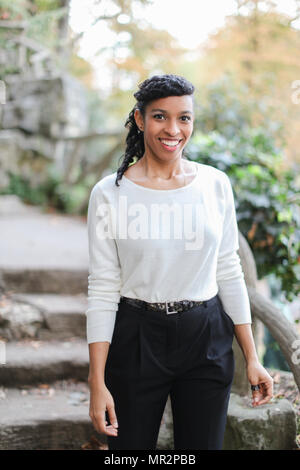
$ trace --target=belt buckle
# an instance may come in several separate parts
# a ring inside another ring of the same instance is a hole
[[[169,311],[168,302],[165,302],[166,308],[166,313],[168,314],[179,313],[176,311]]]

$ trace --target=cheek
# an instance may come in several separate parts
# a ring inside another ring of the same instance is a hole
[[[192,134],[193,130],[193,126],[192,125],[187,127],[183,130],[183,132],[186,138],[190,138],[190,137]]]
[[[161,126],[156,124],[152,124],[151,126],[147,126],[147,128],[144,133],[146,139],[151,140],[157,140],[157,136],[160,134],[161,130]]]

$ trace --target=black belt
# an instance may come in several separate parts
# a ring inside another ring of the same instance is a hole
[[[143,308],[149,310],[162,311],[168,314],[176,313],[188,310],[196,306],[204,305],[206,308],[209,301],[195,301],[187,300],[168,302],[163,302],[151,303],[138,299],[133,299],[125,296],[121,296],[120,300],[124,302],[139,308]]]

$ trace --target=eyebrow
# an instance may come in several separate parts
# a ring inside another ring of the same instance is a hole
[[[151,112],[158,112],[167,113],[167,111],[162,109],[156,108],[157,109],[152,109]],[[191,114],[193,113],[189,110],[185,110],[187,111],[183,111],[178,114]]]

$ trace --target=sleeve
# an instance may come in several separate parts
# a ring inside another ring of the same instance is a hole
[[[239,248],[238,233],[238,229],[234,199],[231,183],[229,178],[224,172],[225,182],[225,215],[223,223],[223,229],[222,236],[219,248],[217,264],[217,274],[218,294],[221,300],[224,309],[231,318],[234,324],[241,324],[252,323],[250,304],[248,293],[242,269],[240,257],[237,252]]]
[[[118,306],[120,299],[121,271],[115,238],[108,236],[104,229],[103,221],[99,215],[103,215],[102,208],[102,204],[106,204],[104,200],[101,188],[96,184],[91,191],[88,208],[87,222],[89,255],[88,296],[88,307],[86,311],[86,330],[88,343],[108,341],[110,344],[112,338]],[[111,223],[111,218],[106,215],[105,220],[109,226]],[[112,235],[111,226],[108,231]]]

